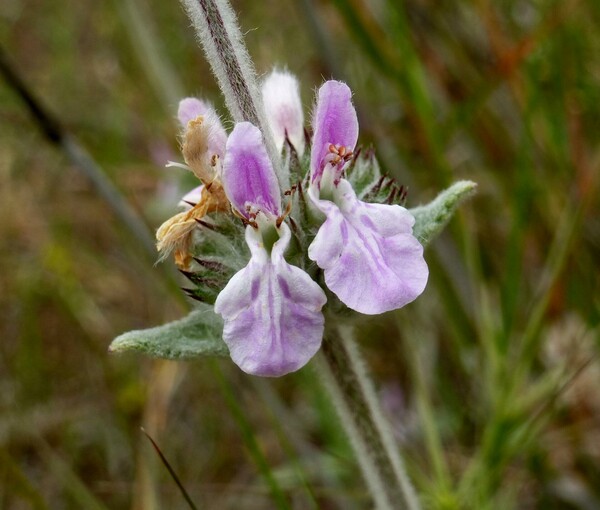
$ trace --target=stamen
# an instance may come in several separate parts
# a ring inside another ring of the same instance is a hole
[[[298,184],[293,184],[290,189],[285,191],[284,194],[286,196],[292,196],[296,190],[298,186]]]
[[[302,187],[300,182],[292,185],[290,189],[284,192],[284,196],[288,196],[291,198],[287,202],[283,214],[277,218],[276,223],[276,227],[279,228],[284,219],[289,215],[292,209],[292,201],[294,193],[298,190],[301,198],[303,199],[302,192]]]
[[[258,230],[258,223],[256,222],[256,218],[259,211],[253,212],[252,207],[248,205],[246,209],[248,216],[248,218],[234,208],[232,208],[234,215],[238,217],[242,222],[245,227],[249,225]]]
[[[286,205],[285,209],[282,215],[277,218],[276,223],[276,227],[279,228],[281,224],[284,220],[290,213],[292,209],[292,200],[289,200]]]
[[[352,159],[353,155],[353,151],[348,148],[344,146],[339,145],[329,144],[328,149],[329,153],[335,156],[329,158],[328,162],[335,166],[336,166],[343,162],[344,163]]]

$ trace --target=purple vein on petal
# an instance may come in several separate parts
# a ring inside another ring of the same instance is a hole
[[[224,317],[223,339],[228,345],[232,359],[243,370],[250,374],[264,376],[279,376],[297,370],[307,363],[320,347],[324,326],[324,318],[320,310],[327,300],[321,288],[302,269],[288,264],[282,255],[289,242],[290,234],[288,227],[282,224],[282,236],[274,245],[270,255],[261,247],[260,233],[248,225],[246,232],[246,239],[253,255],[247,266],[234,275],[228,284],[219,295],[215,304],[215,311]]]

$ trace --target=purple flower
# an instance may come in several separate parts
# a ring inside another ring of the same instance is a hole
[[[282,191],[259,129],[248,122],[237,123],[228,137],[214,109],[208,104],[192,97],[180,102],[178,117],[184,129],[182,150],[187,166],[203,183],[184,197],[184,202],[195,206],[169,220],[157,232],[161,253],[175,252],[176,263],[187,272],[192,261],[192,243],[197,221],[208,214],[233,212],[245,224],[245,240],[251,253],[247,265],[233,276],[217,296],[213,309],[224,319],[223,338],[235,363],[247,373],[263,376],[280,376],[303,367],[320,348],[324,331],[324,317],[321,311],[327,300],[323,289],[301,268],[287,263],[284,256],[292,237],[285,217],[292,211],[293,189],[287,192],[289,202],[282,206]],[[313,120],[314,135],[310,157],[309,202],[326,216],[309,246],[313,214],[293,223],[298,231],[296,247],[323,271],[325,284],[349,308],[365,314],[378,314],[401,307],[413,300],[424,290],[429,271],[423,257],[423,248],[412,234],[414,217],[402,206],[367,203],[359,200],[344,172],[353,155],[358,136],[358,123],[349,88],[341,82],[328,81],[319,90]],[[304,148],[303,117],[297,82],[291,74],[274,71],[263,83],[263,96],[269,127],[280,151],[287,137],[300,156]],[[226,252],[222,257],[225,267],[228,256]],[[302,158],[301,165],[308,164],[308,158]]]
[[[351,101],[351,91],[346,84],[329,80],[319,90],[313,121],[314,134],[311,157],[311,181],[309,195],[313,203],[326,217],[308,251],[308,256],[324,271],[325,283],[349,308],[365,314],[377,314],[399,308],[412,301],[423,292],[428,278],[428,268],[423,257],[423,247],[412,234],[413,216],[404,208],[398,205],[370,204],[359,200],[349,182],[343,178],[344,169],[350,160],[358,137],[358,123],[356,113]]]
[[[262,85],[262,93],[266,116],[273,135],[277,149],[281,153],[286,137],[294,147],[300,157],[303,153],[305,145],[304,132],[304,119],[299,90],[298,80],[290,72],[273,70],[266,78]]]
[[[205,123],[205,128],[207,131],[207,140],[208,152],[212,155],[218,155],[219,159],[223,157],[227,137],[227,133],[223,127],[218,115],[211,103],[192,97],[187,97],[180,101],[178,109],[178,119],[184,131],[187,130],[190,123],[198,120],[198,117],[202,117]]]
[[[218,296],[213,309],[224,318],[223,340],[227,343],[233,361],[247,373],[264,376],[279,376],[297,370],[307,363],[320,347],[324,329],[324,319],[321,310],[326,301],[325,293],[303,270],[286,262],[283,256],[291,237],[289,227],[283,222],[280,191],[278,182],[258,128],[247,122],[237,124],[227,140],[222,177],[224,189],[235,211],[246,222],[245,239],[252,255],[247,266],[234,275]]]
[[[166,166],[175,166],[189,169],[203,184],[192,190],[183,197],[179,205],[186,209],[163,223],[157,232],[157,248],[160,254],[160,261],[173,251],[175,257],[175,262],[180,269],[188,270],[193,258],[191,252],[194,232],[197,226],[197,220],[201,220],[207,214],[229,210],[229,204],[220,182],[220,177],[227,136],[217,114],[210,104],[198,99],[190,97],[179,101],[178,118],[183,128],[182,139],[182,152],[186,165],[171,162]]]

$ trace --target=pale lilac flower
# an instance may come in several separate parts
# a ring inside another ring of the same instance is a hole
[[[207,102],[194,97],[187,97],[180,100],[178,107],[177,118],[184,129],[187,126],[188,122],[197,118],[198,116],[203,115],[210,110],[214,110],[211,105]]]
[[[285,71],[273,70],[262,83],[262,92],[263,102],[268,123],[273,135],[277,149],[280,153],[284,145],[286,136],[299,155],[303,155],[305,146],[304,127],[304,116],[299,91],[299,83],[295,76]]]
[[[319,90],[313,121],[314,136],[312,145],[310,199],[326,217],[308,251],[308,256],[324,271],[325,283],[349,308],[365,314],[377,314],[399,308],[414,300],[424,290],[428,276],[428,269],[423,257],[423,247],[412,234],[414,218],[405,208],[398,205],[372,204],[360,201],[348,181],[344,177],[344,169],[351,158],[358,136],[358,123],[356,113],[351,101],[351,91],[346,84],[329,80]]]
[[[280,190],[278,182],[258,128],[247,122],[236,124],[227,142],[222,178],[224,189],[233,207],[246,223],[245,239],[250,249],[251,257],[247,266],[234,275],[218,296],[213,310],[224,318],[223,338],[229,348],[232,359],[241,369],[250,374],[266,376],[280,376],[298,369],[307,363],[320,347],[324,329],[324,319],[321,310],[326,301],[325,293],[303,270],[286,262],[283,255],[291,239],[290,229],[283,221]]]
[[[214,107],[208,102],[192,97],[187,97],[180,101],[178,109],[178,119],[184,131],[184,135],[193,131],[196,123],[201,116],[203,134],[206,138],[207,154],[211,157],[216,156],[221,159],[223,158],[227,139],[227,134]]]
[[[225,151],[227,136],[218,116],[210,104],[195,98],[186,98],[180,101],[177,117],[182,125],[182,152],[186,165],[170,161],[167,166],[181,167],[189,170],[201,181],[202,185],[192,190],[184,196],[179,205],[184,208],[184,212],[177,214],[163,223],[156,232],[157,246],[161,260],[173,252],[177,266],[183,270],[188,270],[193,258],[191,249],[198,220],[211,213],[229,210],[229,204],[225,196],[220,180],[222,161]]]

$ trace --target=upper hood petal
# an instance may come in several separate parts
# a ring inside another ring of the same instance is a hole
[[[247,216],[247,206],[269,212],[276,216],[280,216],[281,196],[278,181],[262,139],[261,131],[249,122],[243,122],[235,125],[234,129],[228,138],[222,176],[223,185],[228,198],[239,213]]]
[[[356,112],[351,100],[352,92],[346,84],[338,81],[327,81],[319,88],[313,119],[313,136],[311,158],[311,182],[319,178],[323,170],[324,161],[329,151],[330,144],[343,146],[353,151],[358,139],[358,121]]]

